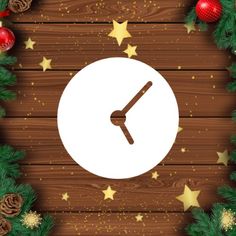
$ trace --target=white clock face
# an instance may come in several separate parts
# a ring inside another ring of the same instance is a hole
[[[58,127],[61,139],[66,149],[72,158],[81,166],[85,169],[96,175],[108,178],[117,179],[129,178],[140,175],[155,167],[167,154],[171,148],[175,140],[178,128],[179,119],[178,106],[173,91],[164,78],[155,70],[146,64],[136,60],[124,58],[110,58],[97,61],[87,66],[76,74],[68,84],[63,92],[58,109]]]

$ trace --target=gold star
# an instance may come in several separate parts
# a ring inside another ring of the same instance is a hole
[[[124,38],[132,37],[131,36],[131,34],[127,31],[127,27],[128,21],[126,21],[120,24],[114,20],[113,21],[113,29],[109,35],[108,36],[115,38],[116,38],[117,41],[119,46],[120,46]]]
[[[184,25],[184,26],[187,30],[188,35],[190,32],[191,34],[191,32],[196,30],[195,25],[195,23],[193,22],[191,22]]]
[[[43,61],[39,64],[43,69],[44,73],[47,69],[52,69],[51,64],[52,59],[48,59],[45,57],[43,57]]]
[[[143,220],[143,216],[139,213],[139,214],[135,216],[137,222],[141,222]]]
[[[137,48],[137,46],[132,46],[129,44],[128,43],[127,49],[123,51],[123,52],[127,54],[130,59],[132,56],[137,56],[136,50]]]
[[[184,207],[184,211],[188,210],[191,206],[193,206],[200,207],[199,203],[197,199],[200,193],[200,191],[191,191],[191,189],[186,185],[185,184],[184,192],[183,194],[176,197],[179,201],[183,202]]]
[[[184,129],[182,127],[178,127],[178,133],[179,133]]]
[[[68,201],[69,197],[68,193],[66,192],[67,193],[63,193],[62,196],[62,200],[67,201]]]
[[[157,171],[156,171],[152,173],[152,178],[156,180],[157,180],[158,176],[159,178],[159,173],[158,175]]]
[[[29,39],[26,41],[24,41],[25,47],[25,49],[32,49],[33,51],[34,48],[34,44],[35,46],[36,42],[31,40],[31,38],[27,38]]]
[[[229,159],[230,161],[230,157],[228,153],[228,152],[227,148],[224,152],[217,152],[217,154],[219,158],[218,157],[217,163],[223,163],[226,167],[228,164]]]
[[[109,185],[107,189],[102,191],[104,194],[104,200],[109,199],[114,200],[114,195],[116,192],[117,191],[113,190],[112,189]]]

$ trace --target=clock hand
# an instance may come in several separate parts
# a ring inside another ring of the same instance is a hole
[[[118,111],[114,111],[111,116],[111,121],[113,125],[118,126],[120,127],[127,140],[130,143],[128,144],[133,144],[134,142],[134,141],[125,124],[126,118],[126,116],[121,112],[123,111],[116,110]]]
[[[121,112],[122,112],[124,116],[136,103],[147,91],[152,85],[152,82],[150,81],[148,82],[144,85],[144,86],[131,100],[122,110]]]
[[[111,121],[113,125],[120,126],[120,127],[126,138],[130,145],[134,143],[134,141],[127,128],[125,125],[126,118],[126,114],[133,106],[147,91],[152,85],[152,83],[153,82],[149,81],[143,87],[131,100],[121,111],[119,110],[114,111],[111,115]]]
[[[126,138],[129,143],[129,144],[133,144],[134,142],[133,138],[132,137],[124,123],[120,125],[120,127],[124,134]]]

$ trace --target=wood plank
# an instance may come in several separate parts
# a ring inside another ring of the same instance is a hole
[[[192,117],[205,116],[214,116],[221,117],[230,116],[231,112],[235,107],[235,94],[229,93],[225,90],[225,85],[229,80],[227,71],[161,71],[161,74],[164,76],[171,86],[176,95],[177,101],[179,106],[180,116],[188,116]],[[64,89],[71,78],[77,72],[63,71],[50,71],[46,73],[39,71],[24,71],[16,73],[18,77],[18,85],[12,89],[18,92],[18,97],[16,101],[4,103],[4,106],[7,107],[7,115],[13,117],[17,116],[34,117],[40,117],[44,116],[51,117],[56,117],[57,113],[57,109],[60,97]]]
[[[180,126],[184,129],[177,137],[176,142],[167,156],[162,163],[165,164],[216,164],[218,157],[216,152],[223,152],[226,148],[230,149],[229,140],[230,136],[235,133],[235,123],[230,119],[224,118],[191,118],[193,119],[184,118],[180,120]],[[52,118],[5,118],[0,123],[0,131],[1,129],[0,143],[7,143],[27,151],[27,157],[23,163],[36,164],[75,164],[75,163],[66,152],[61,142],[57,128],[56,119]],[[181,148],[185,148],[186,152],[181,152]]]
[[[198,199],[201,206],[205,209],[209,209],[213,202],[221,201],[216,192],[218,187],[225,184],[230,184],[229,175],[235,167],[215,166],[184,166],[180,165],[164,166],[159,165],[155,169],[160,176],[155,180],[151,178],[151,171],[138,177],[125,180],[115,180],[100,178],[82,169],[77,165],[66,166],[56,165],[34,165],[30,166],[26,166],[22,169],[26,176],[22,177],[20,181],[31,184],[38,194],[39,198],[35,206],[37,210],[50,211],[144,211],[167,211],[172,212],[176,211],[183,212],[183,204],[175,198],[182,194],[186,183],[192,190],[200,190],[201,192]],[[116,192],[114,196],[114,200],[104,200],[104,195],[102,191],[110,185]],[[70,195],[69,201],[63,201],[61,195],[66,192]]]
[[[188,224],[191,220],[191,216],[189,213],[185,214],[179,213],[142,213],[143,217],[143,222],[137,222],[135,217],[138,213],[57,213],[52,215],[54,216],[56,227],[55,226],[52,232],[52,235],[63,236],[73,235],[88,236],[95,235],[102,236],[111,235],[115,236],[126,235],[134,236],[135,235],[146,235],[150,236],[163,235],[167,235],[184,236],[184,229]]]
[[[143,24],[129,25],[128,28],[133,37],[125,40],[121,47],[118,46],[116,40],[107,36],[112,29],[112,25],[96,24],[97,25],[75,24],[32,24],[15,25],[16,32],[20,31],[22,45],[16,46],[12,53],[18,56],[19,65],[15,68],[32,69],[42,69],[39,65],[43,56],[52,59],[52,69],[71,69],[78,70],[82,68],[86,65],[99,59],[110,57],[127,56],[123,52],[126,48],[128,43],[139,46],[137,50],[138,55],[137,59],[142,61],[157,69],[223,69],[231,64],[232,59],[228,52],[218,50],[212,40],[211,32],[198,32],[188,35],[182,24]],[[22,42],[30,37],[37,42],[34,50],[25,50]]]
[[[119,20],[125,20],[143,22],[149,21],[160,22],[171,22],[180,21],[182,22],[187,12],[193,4],[193,1],[185,0],[171,1],[173,0],[157,1],[158,0],[148,1],[138,0],[134,1],[124,0],[120,1],[112,0],[83,0],[77,1],[69,0],[65,1],[49,0],[51,1],[43,0],[38,1],[34,1],[31,9],[25,13],[22,14],[12,15],[13,20],[19,22],[103,22],[110,21],[114,19]]]

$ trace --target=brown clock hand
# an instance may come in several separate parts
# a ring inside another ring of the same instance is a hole
[[[144,85],[144,86],[131,100],[122,110],[123,114],[125,115],[134,105],[147,91],[152,85],[152,82],[150,81],[148,82]]]
[[[117,110],[112,113],[110,118],[111,118],[112,125],[113,124],[120,127],[126,138],[130,145],[134,143],[134,141],[127,128],[125,125],[126,118],[126,114],[134,105],[147,91],[152,85],[152,84],[151,80],[144,85],[144,86],[131,100],[122,110]]]
[[[120,126],[120,127],[126,138],[129,143],[129,144],[133,144],[134,142],[134,141],[125,124],[126,118],[121,111],[114,111],[111,116],[111,120],[112,124],[114,124],[116,126]]]
[[[121,124],[123,125],[120,125],[120,127],[124,134],[126,138],[129,143],[129,144],[133,144],[134,142],[134,141],[127,128],[125,124]]]

